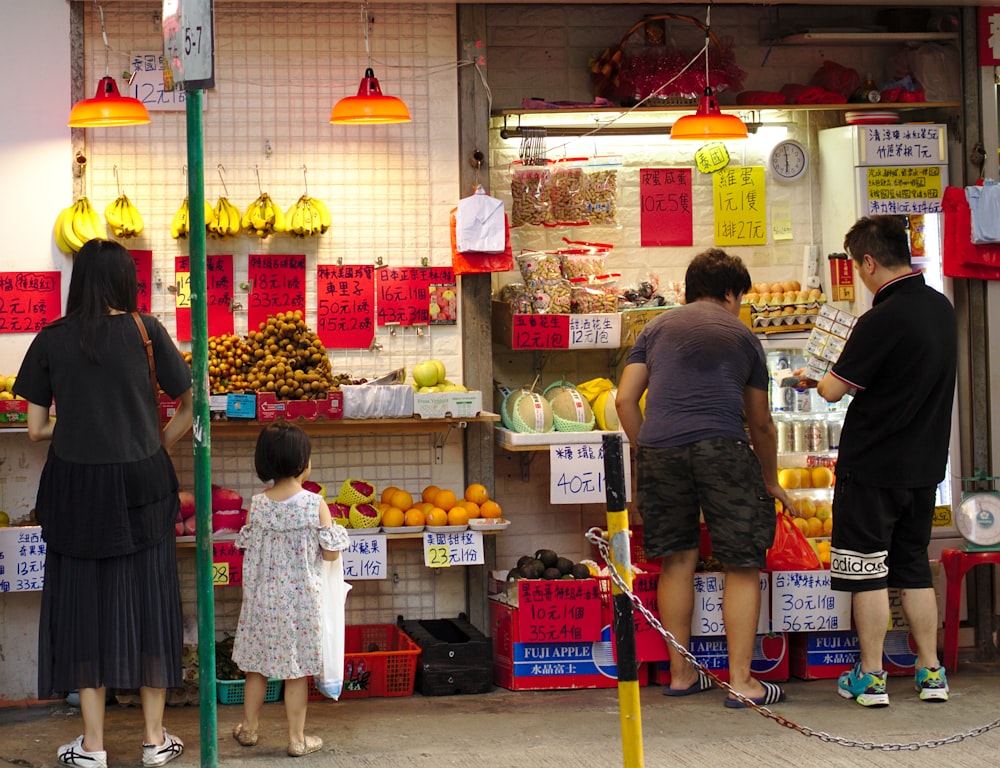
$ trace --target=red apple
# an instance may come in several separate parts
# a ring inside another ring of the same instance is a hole
[[[196,535],[196,517],[192,516],[184,520],[183,527],[183,535]]]
[[[237,491],[212,484],[212,500],[211,504],[213,512],[232,510],[239,510],[243,505],[243,498]]]
[[[184,491],[179,491],[178,495],[180,502],[180,514],[183,520],[195,514],[195,498],[192,492]]]

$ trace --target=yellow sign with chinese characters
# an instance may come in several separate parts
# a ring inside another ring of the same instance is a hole
[[[746,166],[742,167],[727,167],[713,174],[714,239],[715,246],[765,245],[767,241],[766,218],[765,171],[764,166]]]

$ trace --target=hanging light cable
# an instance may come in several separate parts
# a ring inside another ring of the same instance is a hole
[[[146,124],[150,123],[150,117],[144,105],[135,98],[121,96],[115,79],[109,75],[110,61],[110,49],[105,26],[103,8],[97,4],[100,20],[102,38],[105,48],[106,75],[99,81],[95,97],[79,101],[71,110],[68,126],[86,128],[127,126]]]
[[[411,122],[411,118],[405,103],[397,97],[383,95],[373,70],[369,38],[370,29],[374,21],[374,16],[369,12],[367,1],[362,8],[365,47],[368,65],[360,84],[357,95],[341,98],[335,105],[330,116],[330,124],[381,124]]]
[[[722,114],[710,83],[709,65],[710,25],[711,6],[708,6],[706,17],[704,51],[705,57],[705,89],[695,114],[681,116],[671,128],[670,138],[686,140],[713,140],[744,139],[748,137],[748,132],[745,124],[737,115]]]

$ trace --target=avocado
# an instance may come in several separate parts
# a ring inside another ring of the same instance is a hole
[[[538,560],[532,559],[520,567],[518,569],[522,577],[528,579],[537,579],[542,578],[546,567]]]
[[[518,560],[516,565],[519,568],[526,563],[530,561],[536,559],[531,555],[522,555]]]
[[[540,560],[546,568],[550,568],[555,567],[558,559],[558,554],[554,551],[550,549],[539,549],[535,554],[535,559]]]
[[[590,578],[590,570],[584,563],[575,563],[572,567],[571,574],[576,579],[585,579]]]
[[[519,580],[523,577],[519,571],[519,569],[515,567],[510,570],[507,575],[506,580],[509,581],[514,581]]]
[[[571,573],[574,564],[573,561],[565,557],[558,557],[554,567],[559,568],[560,574],[565,575]]]
[[[546,568],[543,573],[542,578],[549,580],[557,580],[562,578],[562,574],[557,567],[552,567],[550,568]]]

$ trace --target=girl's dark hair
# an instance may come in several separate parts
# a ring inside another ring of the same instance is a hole
[[[259,434],[255,450],[255,470],[259,478],[265,482],[298,476],[308,467],[311,453],[311,445],[308,435],[300,428],[282,421],[266,426]]]
[[[96,342],[98,325],[111,308],[130,313],[137,311],[137,279],[134,259],[127,249],[117,242],[100,239],[93,239],[84,244],[74,259],[66,306],[66,317],[73,317],[80,330],[81,346],[89,358],[96,361],[98,357]]]
[[[722,250],[713,248],[705,251],[694,257],[687,268],[685,276],[685,302],[690,303],[705,298],[710,298],[725,301],[727,292],[731,292],[735,296],[746,293],[751,287],[749,272],[739,257],[729,255]]]

